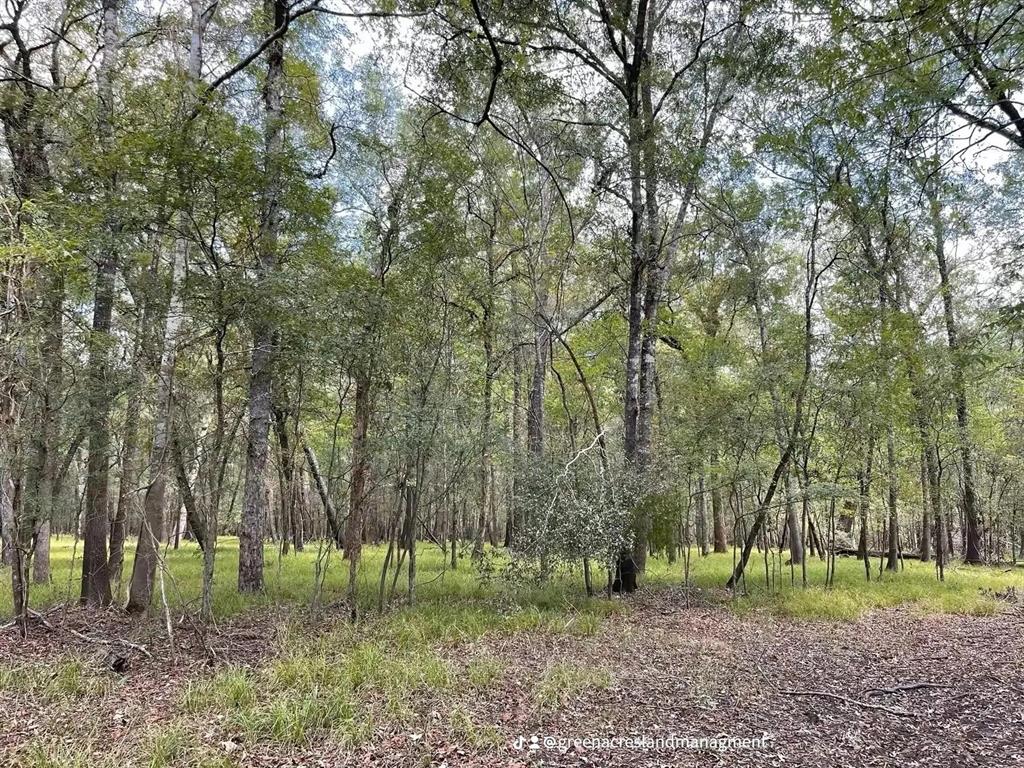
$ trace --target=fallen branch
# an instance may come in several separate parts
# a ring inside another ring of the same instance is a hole
[[[30,608],[27,612],[27,617],[50,631],[54,631],[54,626],[47,621],[43,614]],[[5,630],[21,626],[21,618],[16,618],[11,621],[1,626],[0,630]]]
[[[136,651],[142,654],[148,658],[152,658],[152,654],[142,645],[130,642],[121,638],[117,638],[113,640],[109,640],[91,637],[76,630],[68,628],[64,628],[67,632],[84,641],[97,644],[106,645],[110,645],[119,644]]]
[[[914,690],[930,688],[936,688],[940,689],[953,687],[952,686],[929,682],[918,682],[916,683],[910,683],[889,688],[880,688],[866,689],[862,694],[868,696],[890,694]]]
[[[784,689],[777,691],[783,695],[809,697],[816,696],[829,698],[864,708],[882,711],[896,716],[911,717],[916,716],[915,713],[909,711],[861,701],[837,694],[824,691],[815,690],[805,691],[797,691]]]

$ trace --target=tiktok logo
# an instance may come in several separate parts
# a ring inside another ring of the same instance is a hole
[[[526,749],[533,751],[540,748],[538,736],[534,735],[527,740],[524,736],[520,736],[515,739],[512,744],[513,748],[519,751]]]

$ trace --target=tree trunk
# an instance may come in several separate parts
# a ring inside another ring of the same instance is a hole
[[[792,468],[785,477],[785,493],[786,525],[788,533],[788,543],[790,554],[790,562],[794,565],[799,565],[803,563],[804,559],[803,535],[799,512],[796,502],[797,494],[796,483]]]
[[[269,428],[272,405],[273,364],[275,333],[265,306],[256,311],[261,315],[254,321],[248,404],[248,432],[245,485],[239,535],[238,588],[240,592],[254,592],[263,590],[263,540],[267,514],[266,473]],[[281,170],[279,166],[283,155],[284,141],[283,91],[284,85],[284,35],[271,42],[267,49],[267,76],[264,85],[264,166],[265,181],[258,245],[258,281],[262,302],[269,302],[268,291],[272,290],[272,277],[278,266],[277,248],[280,225]],[[265,8],[273,30],[284,26],[288,11],[285,0],[266,0]]]
[[[349,512],[345,529],[345,550],[349,563],[348,588],[347,593],[350,611],[350,617],[354,622],[358,617],[358,566],[361,552],[364,515],[368,491],[367,486],[369,467],[368,444],[367,440],[371,413],[370,386],[369,376],[363,371],[356,374],[355,410],[353,425],[351,483]]]
[[[27,585],[24,580],[25,573],[23,560],[22,547],[18,540],[16,524],[17,491],[14,483],[0,468],[0,534],[2,534],[3,564],[11,566],[13,609],[14,618],[22,622],[23,632],[27,606]]]
[[[482,327],[485,369],[484,374],[481,426],[481,457],[479,477],[480,489],[479,493],[480,503],[473,554],[475,559],[483,556],[485,534],[489,509],[491,504],[491,487],[492,483],[491,468],[492,392],[494,379],[497,373],[493,352],[493,309],[490,292],[487,299],[482,304]],[[493,290],[494,280],[493,255],[488,248],[489,290]]]
[[[931,184],[927,186],[935,243],[935,253],[939,271],[944,320],[953,374],[953,392],[958,430],[962,477],[962,503],[965,520],[965,561],[970,564],[980,564],[984,561],[981,552],[981,522],[974,482],[973,456],[964,370],[959,338],[959,330],[955,314],[950,274],[945,251],[945,233],[940,202]]]
[[[303,449],[320,498],[324,507],[332,539],[339,550],[344,546],[344,539],[340,519],[329,493],[325,482],[321,474],[316,456],[313,450],[308,444],[304,442]]]
[[[40,520],[37,529],[32,564],[32,579],[35,584],[49,584],[51,579],[50,568],[50,547],[51,525],[50,519]]]
[[[172,250],[170,300],[164,321],[163,342],[154,401],[155,420],[148,464],[150,468],[149,481],[143,501],[143,508],[126,608],[129,613],[144,613],[150,605],[155,575],[159,559],[160,542],[164,533],[167,502],[167,475],[171,468],[173,388],[178,339],[182,314],[180,296],[180,286],[183,279],[185,256],[183,244]]]
[[[866,577],[870,581],[870,572],[868,530],[873,458],[874,450],[874,435],[869,436],[864,468],[859,474],[859,502],[860,534],[858,548],[864,562]]]
[[[112,208],[107,211],[103,229],[108,239],[97,255],[92,328],[88,350],[87,379],[88,405],[87,432],[89,449],[85,495],[83,560],[82,565],[81,603],[94,607],[106,606],[112,601],[107,554],[110,441],[109,416],[112,397],[110,358],[114,340],[111,330],[116,278],[119,261],[115,237],[119,228],[113,217],[114,179],[109,177],[106,181],[106,204]],[[119,0],[102,0],[103,45],[97,75],[98,104],[97,133],[101,147],[109,152],[112,136],[113,104],[113,81],[120,45],[118,30]]]
[[[705,556],[709,553],[707,514],[707,497],[705,476],[702,472],[698,477],[698,488],[696,497],[695,512],[696,536],[699,549],[701,556]]]
[[[887,432],[887,462],[888,486],[887,490],[888,502],[888,542],[886,570],[893,571],[898,571],[900,566],[899,555],[898,517],[897,498],[898,490],[896,472],[895,441],[894,429],[890,423]]]
[[[712,474],[712,485],[711,494],[712,508],[714,553],[724,553],[728,551],[727,532],[725,521],[725,512],[722,499],[721,486],[722,479],[718,469],[718,454],[717,449],[712,458],[713,463]]]
[[[123,551],[128,521],[134,517],[138,479],[138,425],[140,418],[143,394],[144,374],[140,347],[134,353],[132,382],[125,414],[121,469],[116,510],[110,527],[110,544],[109,567],[112,580],[113,594],[120,599],[123,564]]]
[[[931,554],[932,523],[930,489],[930,479],[933,469],[930,465],[929,445],[922,441],[920,468],[921,474],[922,522],[921,543],[919,548],[921,562],[930,562]]]
[[[295,524],[294,520],[297,491],[293,461],[292,449],[288,433],[287,414],[283,408],[274,408],[274,419],[280,454],[281,480],[280,487],[280,505],[282,536],[282,553],[287,554],[294,535]]]
[[[534,354],[532,378],[528,396],[527,425],[527,443],[528,451],[531,457],[541,457],[544,452],[544,400],[549,341],[547,332],[538,322],[535,332],[533,347]]]

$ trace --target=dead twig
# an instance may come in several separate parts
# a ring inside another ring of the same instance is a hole
[[[819,696],[833,699],[864,708],[882,711],[896,716],[909,717],[915,716],[914,712],[861,701],[837,694],[818,690],[799,691],[783,689],[778,692],[784,695],[792,696],[807,697]]]
[[[27,611],[28,617],[49,631],[54,631],[54,626],[48,622],[42,613],[31,609]],[[0,630],[4,630],[19,627],[21,623],[20,618],[15,619],[1,626]]]
[[[148,658],[152,659],[152,655],[145,646],[128,641],[122,638],[117,638],[110,640],[92,637],[71,628],[64,628],[67,632],[84,641],[97,644],[106,645],[112,645],[119,644],[136,651],[140,653]]]
[[[896,686],[889,688],[879,688],[865,689],[862,694],[867,696],[891,694],[921,689],[929,689],[934,688],[939,689],[952,687],[953,686],[929,682],[915,682]]]

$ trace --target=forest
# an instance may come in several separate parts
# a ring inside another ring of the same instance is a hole
[[[0,685],[0,764],[16,766],[585,765],[913,765],[925,749],[935,761],[1004,766],[1021,757],[1019,705],[1024,689],[1024,297],[1024,4],[999,0],[6,0],[0,9]]]

